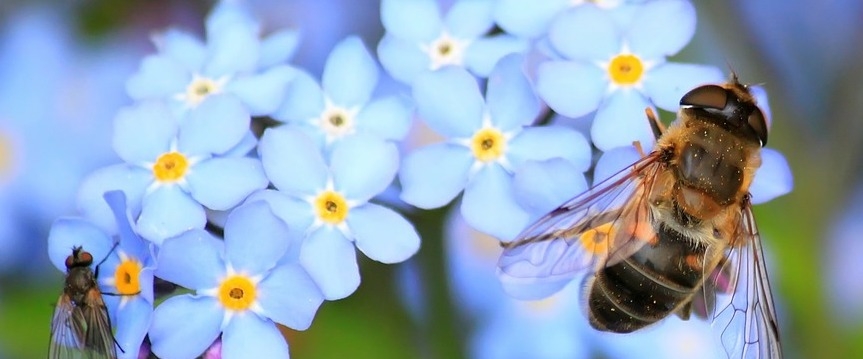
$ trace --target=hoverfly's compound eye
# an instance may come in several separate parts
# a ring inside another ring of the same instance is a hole
[[[88,252],[82,252],[81,254],[80,252],[79,259],[78,257],[80,263],[84,263],[88,265],[91,263],[92,263],[93,259],[92,255]]]
[[[74,266],[75,260],[73,256],[74,255],[71,255],[67,257],[65,261],[65,265],[67,269],[71,268]]]
[[[755,133],[758,137],[761,143],[762,147],[766,145],[768,132],[765,118],[762,111],[756,107],[754,111],[749,115],[747,120],[749,126]]]
[[[727,90],[721,86],[713,85],[705,85],[696,88],[690,91],[683,96],[680,101],[680,106],[710,108],[720,110],[725,108],[728,98]]]

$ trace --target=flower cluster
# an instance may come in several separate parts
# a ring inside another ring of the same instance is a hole
[[[386,33],[375,48],[378,61],[359,36],[348,36],[332,48],[320,77],[289,63],[301,38],[295,30],[279,30],[262,35],[264,27],[240,1],[220,1],[205,21],[205,39],[174,28],[153,36],[158,53],[145,57],[125,88],[135,103],[119,111],[114,118],[112,149],[122,162],[93,171],[79,187],[77,204],[83,218],[57,220],[49,238],[49,254],[59,270],[71,247],[81,246],[97,258],[108,258],[99,268],[102,291],[118,295],[107,299],[121,357],[130,358],[151,352],[157,357],[191,358],[215,351],[224,358],[288,357],[288,346],[275,324],[299,330],[309,328],[321,303],[350,296],[361,284],[357,250],[374,261],[390,264],[405,261],[419,251],[420,238],[412,223],[386,204],[385,192],[398,191],[400,201],[427,210],[458,202],[458,217],[473,229],[507,242],[513,239],[534,220],[589,187],[585,172],[591,169],[594,147],[604,153],[592,176],[600,180],[630,159],[634,140],[648,147],[655,141],[643,109],[676,110],[681,95],[698,84],[722,82],[722,72],[712,66],[668,62],[690,41],[696,25],[693,5],[685,0],[583,2],[458,0],[446,9],[433,0],[382,0],[380,17]],[[791,180],[783,156],[767,150],[752,193],[761,202],[790,191]],[[569,126],[546,124],[552,116],[583,117],[594,114],[589,136]],[[509,302],[503,315],[482,315],[489,321],[477,343],[499,335],[492,323],[504,322],[521,311]],[[154,305],[156,281],[188,289]],[[440,139],[435,144],[413,141],[430,131]],[[384,75],[399,83],[383,90]]]

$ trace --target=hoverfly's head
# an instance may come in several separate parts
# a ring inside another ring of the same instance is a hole
[[[65,263],[66,268],[69,269],[76,267],[87,267],[91,265],[93,261],[92,255],[88,252],[82,250],[82,247],[78,246],[72,248],[72,254],[66,258]]]
[[[703,85],[688,92],[680,99],[680,106],[685,109],[693,110],[696,115],[730,131],[741,134],[745,137],[759,142],[761,146],[765,146],[767,142],[767,123],[764,115],[746,86],[738,83],[735,76],[733,81],[725,86],[715,85]]]

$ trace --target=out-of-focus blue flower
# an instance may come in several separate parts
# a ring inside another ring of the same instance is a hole
[[[127,81],[127,91],[134,100],[162,99],[170,102],[177,111],[195,108],[211,96],[219,94],[231,94],[237,97],[253,116],[267,115],[275,111],[283,99],[286,86],[297,70],[283,63],[292,56],[298,42],[298,34],[294,31],[283,30],[275,32],[263,39],[259,39],[260,26],[239,2],[221,1],[207,18],[206,25],[207,42],[203,43],[195,35],[176,29],[171,29],[155,36],[153,40],[159,53],[145,58],[142,62],[139,71]]]
[[[299,245],[302,239],[291,235],[286,224],[275,215],[266,203],[258,201],[237,207],[228,217],[223,241],[200,229],[191,230],[165,241],[160,249],[156,276],[197,292],[171,297],[156,308],[149,333],[154,354],[164,358],[192,358],[202,354],[221,334],[221,358],[288,358],[288,346],[274,323],[278,323],[297,330],[304,330],[309,327],[318,308],[323,300],[321,292],[303,268],[294,260],[282,260],[286,252]]]
[[[270,203],[274,211],[294,229],[302,232],[306,237],[299,256],[301,262],[329,300],[344,298],[355,291],[360,281],[354,245],[371,259],[385,263],[394,263],[404,261],[418,251],[420,241],[413,225],[395,211],[377,204],[367,202],[374,196],[384,191],[394,178],[398,167],[398,154],[395,145],[364,134],[358,134],[338,142],[332,149],[329,165],[312,140],[298,130],[288,127],[268,128],[260,141],[259,150],[265,172],[278,191],[264,191],[251,195],[250,201],[262,199]]]
[[[435,208],[447,204],[464,189],[461,212],[473,227],[504,240],[513,239],[531,220],[531,214],[519,205],[513,193],[513,174],[528,160],[540,161],[557,157],[570,161],[577,170],[583,172],[589,168],[591,155],[588,143],[580,133],[564,127],[528,127],[540,111],[540,104],[522,70],[522,58],[514,54],[500,61],[489,78],[485,101],[474,78],[462,68],[448,67],[422,75],[416,81],[413,91],[420,115],[430,127],[447,138],[446,142],[426,146],[416,150],[405,158],[400,174],[400,180],[403,187],[402,200],[421,208]]]
[[[370,133],[387,140],[401,140],[409,131],[411,120],[411,105],[408,99],[396,96],[372,99],[372,95],[378,82],[379,74],[377,64],[363,44],[360,38],[351,36],[336,45],[326,62],[321,85],[309,74],[303,71],[291,82],[284,102],[279,110],[272,115],[276,119],[297,126],[303,130],[323,148],[328,147],[338,140],[359,132]]]
[[[581,6],[568,11],[557,18],[549,30],[550,43],[565,59],[546,62],[539,65],[537,77],[537,92],[552,109],[566,116],[575,118],[596,111],[591,133],[592,142],[601,150],[627,145],[637,140],[648,147],[655,142],[644,112],[645,108],[654,106],[671,111],[677,111],[682,94],[700,84],[722,82],[723,76],[719,69],[709,66],[666,62],[666,57],[677,53],[691,38],[695,29],[695,10],[687,0],[657,0],[640,5],[628,28],[620,28],[609,13],[594,6]]]
[[[59,218],[52,227],[48,239],[49,256],[54,266],[66,272],[65,260],[71,253],[73,247],[80,247],[93,256],[93,271],[98,275],[98,284],[103,294],[102,298],[109,310],[112,324],[115,329],[114,338],[122,350],[117,350],[120,358],[137,358],[138,350],[148,329],[153,309],[153,270],[155,263],[150,254],[149,244],[135,234],[131,227],[125,205],[125,198],[122,192],[114,191],[105,195],[104,200],[108,202],[115,215],[119,230],[118,240],[114,240],[110,235],[89,221],[77,218]]]
[[[474,329],[468,341],[470,357],[479,359],[532,358],[587,358],[594,347],[584,334],[592,332],[581,312],[582,306],[578,298],[581,288],[576,282],[563,291],[547,299],[536,301],[520,301],[507,296],[496,279],[495,265],[501,252],[499,241],[488,235],[471,229],[457,211],[452,211],[446,223],[446,255],[448,275],[459,310],[472,320]]]
[[[122,110],[115,119],[114,147],[116,152],[126,163],[100,169],[89,176],[82,185],[79,194],[79,206],[84,213],[96,222],[107,217],[108,209],[100,199],[100,194],[113,189],[123,190],[127,195],[133,214],[141,213],[137,220],[137,231],[145,238],[159,245],[164,239],[194,228],[203,228],[206,222],[204,207],[215,210],[227,210],[235,206],[256,190],[266,187],[267,183],[260,161],[254,158],[219,155],[237,146],[248,132],[249,115],[235,97],[218,95],[212,99],[189,111],[181,118],[176,118],[165,102],[147,101]],[[103,223],[106,228],[113,228],[113,223]]]
[[[119,43],[126,40],[118,36],[108,36],[97,46],[80,47],[72,23],[64,6],[32,6],[4,8],[4,21],[0,28],[0,110],[0,212],[4,212],[0,240],[0,273],[14,268],[18,275],[51,268],[38,254],[46,251],[46,242],[32,239],[46,237],[52,222],[59,216],[71,213],[78,184],[88,172],[113,161],[110,149],[110,119],[114,112],[129,99],[121,92],[123,80],[134,68],[137,51],[131,48],[126,51],[114,51]]]
[[[507,54],[526,51],[528,47],[528,41],[504,34],[485,36],[494,26],[492,16],[493,0],[464,0],[456,1],[443,18],[436,0],[384,0],[381,4],[381,20],[387,32],[378,45],[378,54],[383,67],[396,79],[410,85],[417,76],[424,72],[452,65],[467,68],[476,76],[485,77],[490,73],[495,63]]]

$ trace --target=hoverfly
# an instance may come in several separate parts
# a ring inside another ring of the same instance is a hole
[[[108,313],[96,280],[98,276],[98,268],[101,263],[97,264],[95,273],[90,267],[93,262],[93,256],[79,247],[73,247],[71,255],[66,258],[65,263],[67,271],[63,293],[58,300],[52,320],[51,337],[49,352],[49,359],[70,358],[117,358],[115,343]]]
[[[751,208],[749,187],[760,162],[760,148],[767,143],[767,126],[765,117],[747,86],[740,84],[734,74],[728,84],[699,86],[681,97],[678,119],[666,129],[649,108],[646,112],[657,141],[653,151],[620,172],[553,210],[525,230],[513,241],[505,244],[498,266],[499,277],[510,294],[525,299],[536,299],[552,294],[581,274],[587,273],[585,301],[590,324],[598,330],[617,333],[628,333],[657,322],[673,313],[687,320],[693,312],[699,317],[712,319],[715,328],[720,328],[723,345],[729,357],[762,358],[782,358],[778,326],[760,239]],[[725,302],[716,302],[724,294]]]

